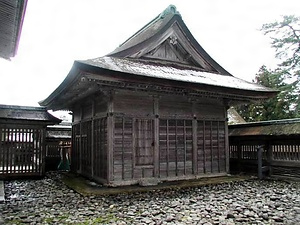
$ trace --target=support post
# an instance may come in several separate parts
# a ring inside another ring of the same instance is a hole
[[[267,153],[267,159],[269,171],[269,176],[272,176],[272,169],[273,153],[272,146],[269,140],[268,140],[266,145]]]
[[[259,146],[257,149],[257,153],[258,167],[258,178],[261,179],[263,178],[263,171],[262,164],[262,160],[263,146]]]
[[[159,167],[160,163],[159,158],[159,100],[157,96],[154,96],[154,106],[154,116],[155,114],[154,123],[154,177],[159,177],[159,172],[160,168]]]
[[[242,147],[240,142],[238,140],[237,149],[237,154],[238,160],[237,165],[237,169],[239,173],[244,171],[241,170],[243,170],[242,165]]]

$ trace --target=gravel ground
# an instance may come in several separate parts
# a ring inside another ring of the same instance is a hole
[[[266,181],[254,180],[216,185],[210,185],[199,187],[179,190],[155,191],[144,193],[126,194],[104,197],[98,197],[94,196],[84,197],[65,186],[60,180],[62,175],[56,173],[49,173],[43,180],[17,180],[5,182],[6,201],[0,204],[0,224],[108,224],[208,224],[300,224],[300,182]]]

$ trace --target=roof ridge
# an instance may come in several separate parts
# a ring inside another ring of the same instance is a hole
[[[166,9],[153,19],[136,32],[131,36],[119,45],[119,47],[120,47],[130,40],[137,36],[140,33],[148,27],[153,24],[159,20],[164,18],[168,15],[172,15],[171,14],[175,15],[179,15],[181,18],[181,14],[177,10],[176,6],[171,4]]]
[[[170,4],[159,16],[160,19],[161,17],[161,19],[170,14],[176,14],[181,16],[181,15],[177,9],[175,5]]]

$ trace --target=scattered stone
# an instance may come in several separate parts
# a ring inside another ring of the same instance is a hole
[[[5,181],[5,192],[7,197],[4,203],[0,203],[0,224],[103,224],[114,225],[133,224],[155,225],[214,224],[300,224],[300,194],[300,183],[295,182],[267,181],[252,180],[227,184],[210,185],[179,190],[163,190],[150,192],[130,194],[122,194],[111,196],[94,196],[84,197],[70,189],[62,183],[60,173],[47,173],[46,178],[39,180],[17,180]]]
[[[233,214],[229,213],[228,213],[226,218],[228,219],[231,218],[235,218],[235,216]]]

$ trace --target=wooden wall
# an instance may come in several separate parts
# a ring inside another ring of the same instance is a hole
[[[71,165],[71,170],[102,183],[107,183],[108,175],[108,137],[107,139],[108,132],[107,113],[108,103],[104,96],[99,95],[92,98],[86,99],[80,104],[75,105],[73,111],[72,140]]]
[[[143,178],[156,178],[162,180],[173,180],[193,178],[209,175],[225,174],[228,170],[227,155],[227,148],[226,111],[223,102],[215,100],[205,99],[192,100],[182,96],[155,96],[144,93],[118,91],[105,98],[106,102],[102,99],[100,104],[95,98],[75,107],[74,113],[72,161],[72,168],[79,173],[111,185],[119,185],[136,183]]]

